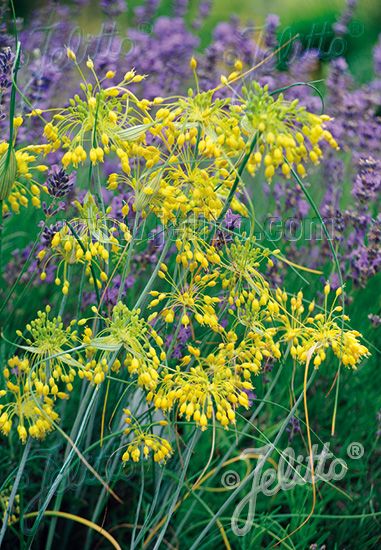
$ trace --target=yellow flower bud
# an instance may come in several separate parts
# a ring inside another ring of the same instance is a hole
[[[74,52],[71,48],[67,48],[66,52],[67,54],[67,56],[70,60],[75,61],[76,61],[76,56]]]

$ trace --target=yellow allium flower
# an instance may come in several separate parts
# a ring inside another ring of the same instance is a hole
[[[146,389],[151,390],[156,387],[158,379],[158,368],[165,359],[165,354],[162,348],[163,340],[157,333],[140,315],[140,310],[131,310],[120,302],[112,309],[111,319],[104,319],[106,327],[98,333],[95,337],[90,339],[90,347],[107,352],[125,352],[124,364],[127,368],[130,374],[137,375],[138,384]]]
[[[47,433],[54,429],[54,423],[59,421],[59,417],[54,408],[54,404],[57,399],[67,399],[68,394],[59,391],[54,375],[42,379],[31,366],[27,357],[21,358],[14,356],[8,361],[8,365],[3,372],[6,383],[6,389],[0,392],[1,402],[5,399],[6,403],[0,402],[0,431],[8,437],[13,427],[17,428],[18,436],[22,443],[25,444],[28,436],[37,439],[44,439]]]
[[[329,131],[325,129],[325,123],[331,119],[326,115],[316,115],[307,111],[297,100],[289,101],[284,98],[283,94],[279,94],[276,98],[269,92],[267,87],[262,88],[258,83],[254,82],[249,87],[243,87],[242,110],[244,114],[241,125],[243,133],[252,137],[257,134],[256,145],[247,165],[249,170],[253,175],[260,166],[264,165],[264,172],[267,179],[271,180],[278,169],[287,177],[290,177],[292,166],[301,177],[306,175],[305,165],[310,162],[318,164],[323,155],[320,145],[325,142],[334,149],[338,149],[338,145]]]
[[[5,170],[8,156],[8,143],[2,142],[0,145],[0,184],[1,190],[0,197],[3,201],[3,209],[4,213],[10,210],[17,214],[20,212],[20,207],[27,207],[30,203],[38,209],[41,205],[41,192],[48,193],[46,186],[39,182],[39,175],[47,171],[49,167],[41,163],[39,156],[47,154],[52,148],[48,145],[28,146],[15,150],[11,151],[7,170]]]
[[[177,285],[169,273],[166,266],[162,264],[161,269],[158,274],[161,278],[166,280],[171,285],[172,290],[168,292],[151,291],[150,294],[154,298],[151,302],[149,307],[153,308],[160,304],[162,308],[161,315],[166,323],[173,323],[176,316],[180,316],[181,324],[186,327],[191,324],[193,318],[202,326],[209,326],[213,331],[217,332],[221,330],[215,309],[215,305],[221,301],[218,297],[209,295],[209,289],[216,286],[219,275],[218,270],[202,275],[197,272],[190,273],[188,279]],[[149,319],[155,318],[157,314],[152,314]]]

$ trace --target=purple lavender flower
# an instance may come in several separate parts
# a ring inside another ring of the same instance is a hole
[[[232,210],[228,209],[223,222],[224,227],[229,231],[233,231],[240,228],[242,221],[242,216],[238,214],[234,214]]]
[[[12,75],[13,55],[11,50],[8,46],[0,52],[0,94],[11,85],[12,79]]]
[[[327,79],[327,88],[330,99],[331,97],[333,105],[341,106],[346,92],[349,87],[352,83],[352,80],[348,72],[348,65],[346,61],[343,57],[340,57],[331,61],[329,68],[329,73]],[[335,97],[335,101],[333,101]]]
[[[184,17],[184,16],[187,12],[188,8],[189,0],[174,0],[174,15],[177,17]]]
[[[352,276],[355,284],[365,286],[368,279],[378,273],[381,267],[381,214],[377,219],[368,222],[369,229],[364,237],[365,230],[360,227],[356,227],[351,237],[352,249],[349,255],[350,263],[352,270]]]
[[[60,222],[60,221],[53,224],[44,226],[41,237],[41,244],[45,247],[49,247],[54,236],[63,226],[63,222]]]
[[[185,84],[190,77],[189,61],[200,40],[186,29],[184,21],[180,18],[159,17],[155,22],[151,33],[133,30],[129,32],[129,36],[134,45],[126,57],[127,64],[135,67],[140,74],[150,74],[150,78],[144,83],[144,96],[151,99],[157,96],[161,96],[167,93],[173,93],[173,90],[179,90],[186,89]]]
[[[368,318],[371,322],[374,327],[379,327],[381,324],[381,316],[377,314],[370,314],[369,313]],[[380,419],[381,421],[381,418]]]
[[[102,10],[107,16],[112,17],[116,17],[124,13],[127,9],[127,2],[124,0],[100,0],[100,6]]]
[[[269,14],[266,19],[265,28],[265,43],[268,48],[273,49],[276,47],[278,42],[276,34],[280,24],[280,20],[278,15],[274,14]]]
[[[243,391],[245,392],[248,398],[248,403],[249,407],[252,407],[254,402],[257,398],[257,395],[251,390],[244,389]]]
[[[354,12],[357,6],[357,0],[347,0],[346,6],[339,19],[333,26],[334,31],[338,35],[343,35],[349,32],[348,26],[352,19],[354,14]]]
[[[54,166],[50,172],[48,176],[46,184],[50,195],[56,198],[60,198],[64,197],[70,193],[72,189],[74,184],[73,177],[65,172],[66,171],[58,166]]]
[[[134,12],[137,23],[142,24],[146,23],[151,21],[154,16],[159,4],[160,4],[160,0],[146,0],[143,5],[134,8]]]
[[[242,217],[238,214],[234,214],[232,210],[229,208],[222,223],[222,227],[216,233],[214,245],[220,247],[228,243],[232,242],[233,238],[233,234],[236,229],[240,229],[242,221]]]
[[[381,161],[376,160],[371,156],[367,156],[359,158],[359,170],[354,182],[352,193],[360,202],[366,203],[375,199],[381,188]]]
[[[196,17],[192,24],[193,28],[198,29],[204,24],[205,20],[209,15],[211,10],[212,4],[212,0],[202,0],[199,5],[198,8],[198,12]]]
[[[8,32],[7,23],[10,19],[10,11],[8,2],[2,1],[0,8],[0,49],[9,48],[14,44],[14,39]]]
[[[298,418],[293,416],[289,419],[288,425],[285,430],[289,433],[289,440],[292,440],[295,436],[297,434],[301,432],[300,422]]]
[[[32,62],[29,67],[31,78],[28,91],[31,101],[41,108],[48,106],[47,103],[50,99],[55,89],[54,85],[60,77],[61,75],[56,65],[52,63],[49,57],[45,55],[43,55]]]
[[[14,57],[10,48],[6,46],[0,53],[0,120],[4,120],[6,108],[5,109],[6,100],[10,99],[6,97],[6,93],[8,89],[11,85],[12,79],[12,69]]]
[[[186,347],[187,342],[191,339],[191,331],[189,327],[181,326],[176,338],[175,344],[174,344],[171,356],[176,359],[180,359],[184,354]],[[172,345],[174,336],[172,334],[167,337],[166,342],[166,347],[168,348]]]

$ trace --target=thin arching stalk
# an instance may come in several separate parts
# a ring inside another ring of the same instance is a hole
[[[15,480],[12,487],[11,493],[9,497],[8,504],[4,516],[2,526],[0,533],[0,547],[1,547],[8,525],[8,523],[15,499],[19,486],[31,448],[31,439],[32,438],[28,437],[18,468]]]

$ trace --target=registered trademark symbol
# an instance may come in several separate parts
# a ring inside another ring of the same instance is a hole
[[[358,442],[353,442],[348,445],[347,449],[347,453],[348,457],[354,460],[360,459],[364,454],[364,448],[362,444]]]

